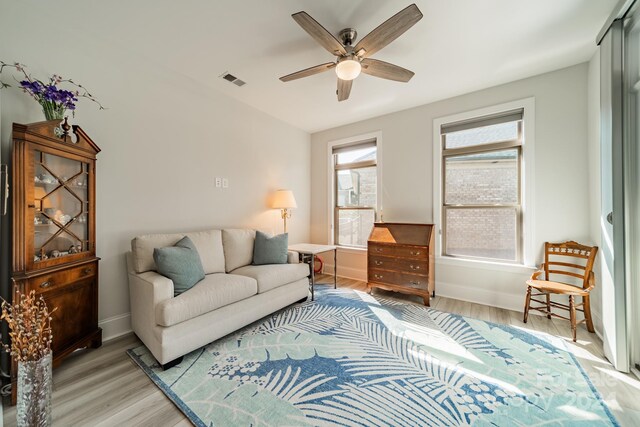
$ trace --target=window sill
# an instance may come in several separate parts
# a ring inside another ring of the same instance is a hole
[[[361,254],[366,255],[367,253],[367,248],[362,248],[352,247],[335,245],[337,246],[337,251],[340,252],[346,253]]]
[[[435,259],[436,264],[456,266],[466,268],[483,269],[487,270],[500,271],[519,274],[530,274],[538,270],[538,268],[534,266],[528,266],[520,264],[500,263],[502,262],[485,261],[457,258],[446,256],[440,256]]]

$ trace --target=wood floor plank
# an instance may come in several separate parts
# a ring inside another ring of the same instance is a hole
[[[123,337],[107,342],[99,349],[76,352],[54,371],[53,413],[54,425],[67,426],[167,426],[184,427],[192,425],[177,408],[128,357],[126,350],[142,344],[132,333]],[[507,324],[524,329],[545,332],[561,337],[581,364],[621,424],[631,426],[640,425],[640,382],[632,375],[616,372],[604,357],[601,340],[594,334],[587,332],[583,324],[578,327],[578,343],[572,343],[569,322],[559,319],[549,320],[545,317],[531,314],[526,325],[522,320],[522,312],[508,310],[437,296],[431,300],[431,308],[488,321]],[[376,289],[373,293],[384,297],[423,306],[421,298]],[[338,287],[366,292],[366,283],[356,280],[339,278]],[[15,407],[8,407],[6,397],[2,420],[7,427],[15,426]],[[320,281],[332,284],[333,277],[329,275],[319,276]]]

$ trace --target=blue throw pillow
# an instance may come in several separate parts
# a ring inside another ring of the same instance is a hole
[[[153,256],[157,269],[158,273],[171,279],[174,284],[174,297],[188,290],[200,281],[205,278],[205,274],[200,257],[194,244],[188,237],[184,237],[172,247],[155,248]]]
[[[288,234],[286,233],[271,237],[263,232],[256,231],[253,256],[253,265],[278,264],[286,264],[288,260]]]

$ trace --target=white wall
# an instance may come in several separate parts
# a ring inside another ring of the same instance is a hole
[[[310,138],[308,134],[233,99],[170,72],[94,34],[74,32],[72,23],[60,22],[45,13],[22,10],[19,2],[3,5],[0,21],[0,60],[26,63],[34,75],[43,78],[54,72],[72,78],[88,87],[109,110],[99,111],[91,103],[81,101],[75,119],[102,149],[97,163],[97,254],[101,259],[99,316],[107,338],[129,329],[129,297],[124,254],[130,247],[131,238],[141,233],[178,231],[231,226],[248,226],[272,232],[283,230],[278,211],[269,210],[266,202],[269,193],[279,188],[293,189],[298,205],[289,224],[291,242],[309,241]],[[12,122],[27,123],[44,119],[36,103],[16,89],[2,90],[2,152],[9,153]],[[216,189],[213,182],[216,176],[229,178],[229,189]]]
[[[535,148],[534,235],[525,237],[534,239],[534,247],[539,249],[537,258],[541,258],[543,242],[571,239],[587,243],[592,243],[590,230],[587,143],[587,63],[572,67],[368,120],[312,134],[312,162],[311,237],[313,242],[324,243],[328,239],[327,142],[376,131],[383,133],[382,176],[384,221],[429,222],[433,220],[433,196],[432,125],[436,118],[535,96]],[[479,302],[521,311],[524,299],[525,281],[531,273],[531,269],[513,268],[500,272],[492,268],[462,267],[439,263],[436,267],[437,294]],[[339,272],[352,276],[365,277],[366,257],[364,253],[340,253],[338,260]]]

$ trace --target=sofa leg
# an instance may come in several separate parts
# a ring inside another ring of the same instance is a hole
[[[308,299],[308,297],[305,297],[301,299],[295,302],[295,303],[299,304],[300,303],[306,302]]]
[[[162,365],[163,370],[166,370],[171,368],[177,365],[182,362],[183,358],[182,356],[178,358],[168,362],[167,363]]]

